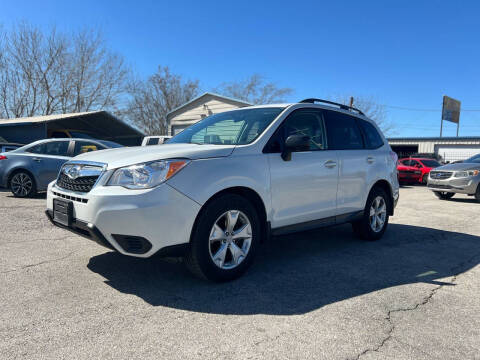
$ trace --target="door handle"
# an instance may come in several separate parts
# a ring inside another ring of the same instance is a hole
[[[375,158],[371,156],[368,156],[367,158],[367,162],[370,164],[374,163],[375,162]]]
[[[325,167],[330,168],[331,168],[335,167],[337,163],[336,162],[332,160],[329,160],[325,162],[324,165]]]
[[[34,157],[33,160],[37,162],[41,162],[43,160],[40,158]]]

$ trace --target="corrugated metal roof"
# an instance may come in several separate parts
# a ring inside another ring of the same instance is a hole
[[[480,136],[466,136],[462,137],[403,137],[389,138],[386,140],[391,141],[473,141],[480,141]]]
[[[72,113],[64,114],[54,114],[42,116],[29,117],[10,119],[0,119],[0,125],[7,124],[11,125],[15,124],[28,123],[39,123],[58,120],[62,119],[78,117],[82,117],[82,116],[95,114],[105,112],[103,111],[93,111],[89,112]]]

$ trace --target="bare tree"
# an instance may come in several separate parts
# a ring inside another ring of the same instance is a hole
[[[25,23],[21,23],[8,32],[3,32],[0,37],[0,117],[9,118],[104,109],[115,110],[125,90],[128,70],[120,56],[109,51],[98,31],[82,31],[72,34],[60,34],[53,28],[45,33],[38,28]]]
[[[353,102],[353,107],[357,108],[363,112],[367,117],[375,121],[385,135],[391,134],[394,130],[394,125],[387,120],[387,114],[385,106],[377,102],[374,97],[368,96],[353,96],[354,104]],[[342,95],[330,97],[335,101],[346,105],[350,105],[350,96]]]
[[[244,80],[223,83],[214,90],[216,92],[223,95],[242,100],[255,104],[264,104],[284,102],[286,97],[292,94],[293,90],[290,88],[280,88],[274,83],[266,81],[265,77],[259,74],[254,74]]]
[[[145,81],[132,81],[129,88],[129,93],[132,98],[125,112],[130,121],[146,133],[152,135],[162,135],[167,134],[168,129],[167,118],[167,114],[172,110],[189,101],[198,95],[199,88],[199,84],[198,80],[184,80],[181,75],[173,74],[168,67],[159,66],[157,72],[151,76]]]

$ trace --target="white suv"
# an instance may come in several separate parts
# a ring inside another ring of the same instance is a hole
[[[63,165],[57,180],[48,185],[47,214],[54,224],[85,236],[123,254],[145,258],[157,254],[168,256],[185,256],[187,265],[197,276],[216,281],[230,280],[239,276],[250,266],[260,243],[271,236],[342,223],[351,223],[356,234],[369,241],[382,238],[399,196],[396,165],[397,158],[376,125],[356,109],[318,99],[308,99],[299,103],[278,105],[254,106],[212,115],[189,127],[162,146],[113,149],[80,155]]]

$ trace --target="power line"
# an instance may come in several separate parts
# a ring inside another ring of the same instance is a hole
[[[440,112],[443,110],[439,109],[429,109],[413,108],[403,107],[391,105],[383,104],[380,105],[382,106],[399,110],[416,111],[435,112]],[[480,109],[465,109],[461,108],[461,111],[468,112],[480,112]]]

